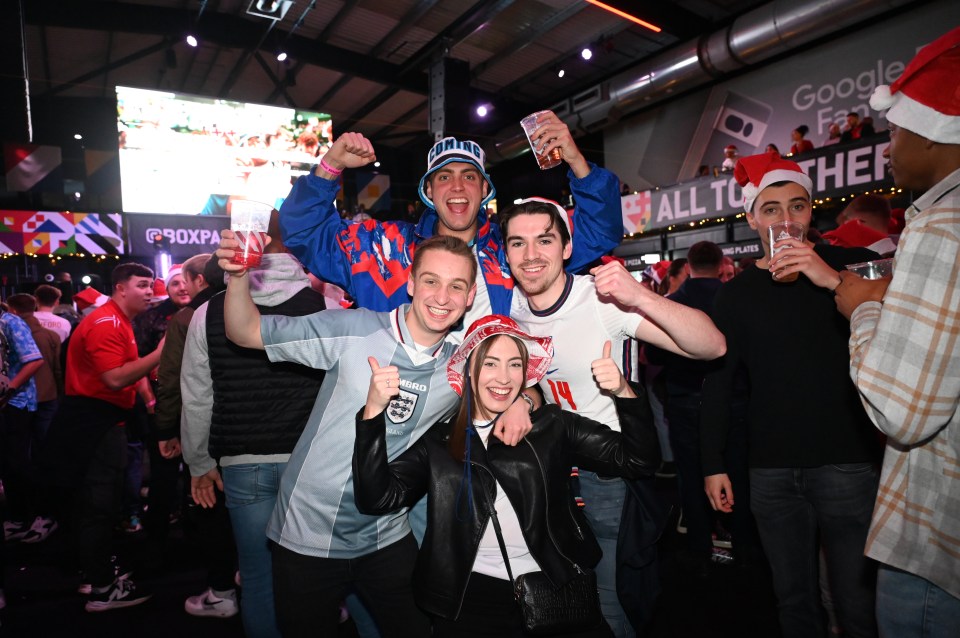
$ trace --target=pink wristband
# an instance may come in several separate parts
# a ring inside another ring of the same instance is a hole
[[[336,177],[342,174],[342,169],[336,169],[326,162],[325,158],[321,158],[319,165],[324,170]]]
[[[156,399],[154,399],[146,403],[146,406],[147,408],[154,407],[157,403]]]

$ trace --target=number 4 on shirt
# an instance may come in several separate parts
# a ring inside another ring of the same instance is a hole
[[[556,381],[548,379],[547,381],[551,389],[555,403],[563,408],[563,403],[562,399],[566,399],[570,409],[573,410],[577,410],[576,404],[572,396],[568,382],[562,381]]]

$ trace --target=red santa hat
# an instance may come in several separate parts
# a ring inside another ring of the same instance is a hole
[[[737,147],[735,145],[731,144],[724,147],[724,152],[730,151],[734,151],[734,152],[738,151]]]
[[[854,219],[846,222],[836,229],[823,233],[823,238],[828,240],[832,245],[851,248],[856,247],[868,248],[882,255],[895,251],[896,246],[887,234],[882,233],[868,226],[858,219]]]
[[[101,306],[109,300],[107,296],[92,287],[88,287],[73,296],[73,299],[79,312],[83,312],[89,308],[93,309]]]
[[[757,197],[766,187],[779,182],[793,182],[798,184],[806,190],[808,195],[812,198],[813,186],[812,181],[803,171],[797,163],[782,158],[778,155],[765,153],[757,155],[742,157],[738,160],[734,170],[734,177],[741,187],[744,198],[744,208],[749,214]]]
[[[898,79],[890,85],[880,85],[870,98],[870,107],[877,111],[887,110],[886,117],[887,121],[935,142],[949,144],[960,144],[960,62],[960,27],[956,27],[919,51]]]
[[[165,288],[168,288],[172,279],[178,275],[182,275],[182,264],[173,264],[170,268],[168,272],[164,281]]]

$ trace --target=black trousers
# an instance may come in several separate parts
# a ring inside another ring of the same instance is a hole
[[[514,597],[512,585],[509,581],[473,572],[470,577],[459,616],[455,621],[437,617],[433,619],[433,638],[478,638],[495,636],[499,638],[523,638],[528,635],[521,630],[521,617],[518,604]],[[585,632],[558,634],[564,638],[613,638],[613,634],[605,621],[599,628]]]
[[[429,619],[415,605],[411,584],[411,577],[418,549],[414,536],[410,534],[402,540],[364,556],[352,559],[337,559],[306,556],[273,544],[274,597],[278,624],[285,638],[336,636],[339,619],[338,603],[344,597],[348,587],[352,586],[374,618],[383,638],[423,638],[430,635]]]
[[[125,428],[116,424],[104,434],[94,449],[85,474],[76,492],[75,511],[74,539],[79,566],[94,587],[106,586],[112,583],[114,576],[111,560],[113,527],[120,516],[125,469],[127,458],[127,442]]]

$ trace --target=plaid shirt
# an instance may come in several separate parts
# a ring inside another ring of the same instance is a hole
[[[879,492],[866,548],[867,556],[924,578],[956,597],[960,597],[960,358],[960,188],[960,170],[956,170],[921,197],[906,211],[907,225],[896,252],[894,275],[882,303],[870,302],[858,306],[851,319],[851,373],[871,420],[888,436]]]

